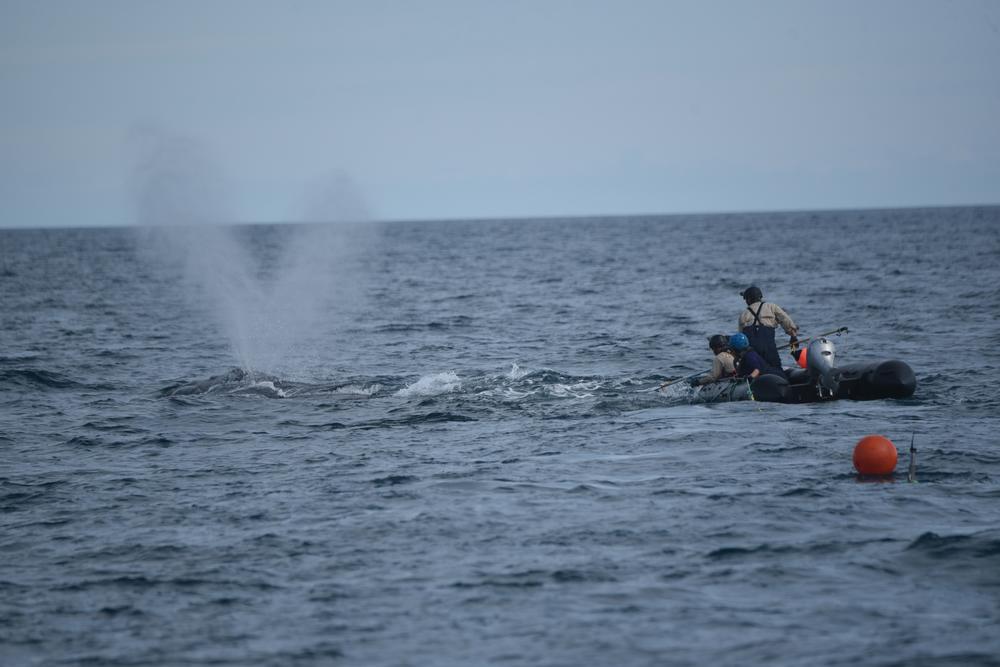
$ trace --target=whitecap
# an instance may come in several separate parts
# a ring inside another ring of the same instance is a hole
[[[517,380],[522,378],[528,375],[529,371],[520,368],[516,362],[512,364],[511,369],[506,377],[513,380]]]
[[[572,385],[560,384],[558,383],[550,386],[549,391],[552,396],[559,398],[574,398],[578,399],[585,398],[589,398],[593,396],[592,390],[597,386],[591,387],[586,383],[579,383]]]
[[[334,391],[334,393],[342,395],[353,395],[370,397],[379,392],[382,388],[381,384],[376,383],[366,386],[362,386],[354,384],[337,387]]]
[[[252,384],[249,388],[249,390],[273,397],[280,398],[286,398],[287,396],[284,390],[275,386],[274,382],[270,381],[259,381]]]
[[[404,397],[413,396],[432,396],[451,392],[461,388],[461,380],[454,371],[445,372],[421,377],[418,381],[399,390],[395,395]]]

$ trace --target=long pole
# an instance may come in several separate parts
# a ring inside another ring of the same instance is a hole
[[[699,372],[680,378],[668,381],[660,385],[659,389],[661,390],[667,387],[677,383],[685,380],[689,380],[699,376],[703,375],[709,371],[699,371]]]
[[[844,326],[834,330],[798,340],[796,344],[801,345],[815,339],[833,335],[839,335],[849,333],[848,327]],[[785,349],[791,347],[791,343],[790,342],[777,347],[778,350]]]

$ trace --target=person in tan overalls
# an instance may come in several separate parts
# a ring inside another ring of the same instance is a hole
[[[758,286],[751,286],[740,293],[747,305],[746,309],[740,313],[738,320],[738,329],[749,338],[751,347],[756,350],[768,364],[779,369],[783,367],[775,342],[775,329],[780,325],[790,338],[790,343],[794,346],[797,342],[798,327],[788,314],[777,304],[764,302],[762,292]]]

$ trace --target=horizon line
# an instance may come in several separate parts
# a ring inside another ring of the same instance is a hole
[[[1000,202],[995,203],[882,206],[860,207],[790,208],[670,212],[650,212],[591,214],[567,214],[454,217],[375,218],[360,220],[334,220],[312,219],[212,221],[173,225],[158,225],[139,222],[124,222],[95,225],[22,225],[0,226],[0,230],[30,230],[109,229],[132,228],[186,228],[204,226],[236,227],[245,226],[341,224],[348,225],[373,224],[412,224],[469,222],[476,223],[504,222],[557,221],[642,218],[719,217],[736,215],[801,214],[824,214],[842,212],[938,210],[949,209],[985,209],[1000,208]]]

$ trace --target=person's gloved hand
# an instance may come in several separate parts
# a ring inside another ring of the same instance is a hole
[[[699,378],[696,377],[689,380],[689,385],[693,388],[700,386],[700,382]]]

